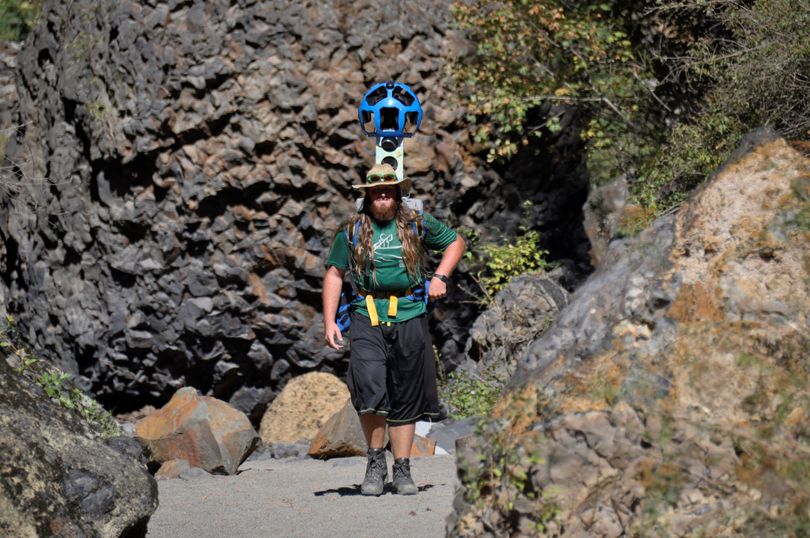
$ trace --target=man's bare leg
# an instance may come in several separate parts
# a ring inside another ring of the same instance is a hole
[[[369,414],[365,414],[360,416],[361,425],[369,448],[383,448],[384,444],[386,421],[386,417],[378,415]]]
[[[415,424],[405,424],[407,425],[389,426],[389,432],[391,448],[395,459],[406,458],[410,457],[411,450],[415,432]]]
[[[410,466],[409,459],[415,432],[415,424],[406,424],[408,425],[389,426],[389,433],[392,450],[394,454],[393,479],[394,490],[399,494],[411,495],[417,493],[418,489],[412,479],[410,472]]]
[[[384,447],[386,420],[384,416],[367,414],[359,416],[368,446],[368,459],[365,477],[361,487],[361,494],[366,495],[373,495],[377,496],[383,493],[385,481],[387,474],[387,465]]]

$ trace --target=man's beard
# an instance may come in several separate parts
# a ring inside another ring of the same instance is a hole
[[[392,220],[396,216],[397,205],[395,201],[391,199],[387,199],[383,200],[379,200],[371,203],[371,212],[373,217],[378,221],[385,222]]]

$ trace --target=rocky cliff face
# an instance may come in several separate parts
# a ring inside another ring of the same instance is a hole
[[[463,111],[454,105],[445,76],[446,58],[460,55],[468,45],[452,32],[448,0],[409,3],[244,1],[48,2],[43,25],[30,36],[18,58],[19,136],[8,145],[24,190],[23,195],[5,197],[0,208],[0,238],[6,250],[0,273],[8,290],[6,301],[35,347],[68,371],[80,374],[101,401],[120,410],[166,401],[176,388],[187,384],[232,403],[257,419],[278,388],[290,377],[314,369],[342,374],[346,365],[341,354],[328,352],[321,343],[320,283],[326,251],[340,222],[353,211],[353,185],[373,160],[373,143],[361,135],[356,119],[357,102],[373,82],[392,79],[408,83],[419,95],[426,113],[421,133],[406,144],[406,168],[429,211],[450,223],[509,232],[518,224],[522,201],[535,201],[530,223],[542,230],[555,256],[585,259],[579,212],[587,185],[577,158],[548,165],[554,153],[526,154],[496,173],[478,159],[463,125]],[[464,351],[469,323],[446,312],[439,337],[443,357],[450,362]]]
[[[5,146],[8,139],[13,133],[12,129],[14,117],[14,105],[17,100],[17,95],[15,79],[16,59],[20,49],[20,44],[13,42],[7,42],[0,45],[0,149],[0,156],[4,156]]]
[[[521,535],[543,533],[568,536],[685,535],[737,536],[800,535],[806,531],[809,484],[806,469],[810,408],[807,392],[810,351],[810,160],[783,140],[764,142],[748,153],[735,156],[678,214],[662,219],[635,239],[613,242],[601,267],[576,293],[550,329],[528,348],[492,422],[461,457],[459,471],[463,481],[450,530],[453,535]]]

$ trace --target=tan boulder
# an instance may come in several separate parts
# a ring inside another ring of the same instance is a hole
[[[190,465],[211,472],[233,474],[257,444],[258,436],[244,413],[215,398],[201,395],[194,388],[186,387],[177,391],[167,405],[135,424],[134,433],[149,448],[152,461],[160,463],[175,459],[185,460]]]
[[[313,439],[308,453],[311,457],[325,459],[336,457],[365,456],[367,452],[367,445],[358,415],[350,400],[346,400],[343,408],[333,415],[317,433]]]
[[[262,419],[260,427],[260,436],[264,444],[291,443],[311,440],[326,421],[342,408],[350,396],[347,385],[331,373],[312,372],[291,379],[270,405]]]
[[[350,400],[348,400],[342,409],[335,413],[317,433],[311,443],[308,455],[315,458],[327,459],[337,457],[366,456],[368,446],[362,428],[359,417]],[[431,456],[435,453],[436,441],[419,435],[415,435],[411,449],[411,457]],[[389,443],[387,430],[385,436],[385,444]]]

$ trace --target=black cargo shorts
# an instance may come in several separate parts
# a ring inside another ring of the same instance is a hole
[[[407,424],[422,420],[438,417],[439,413],[435,360],[426,314],[403,322],[371,326],[369,318],[356,312],[351,312],[350,361],[347,379],[352,398],[352,402],[359,415],[370,414],[385,416],[390,425]]]

